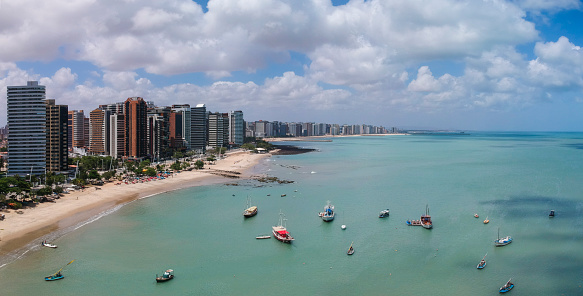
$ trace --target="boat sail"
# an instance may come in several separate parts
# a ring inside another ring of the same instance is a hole
[[[58,271],[52,275],[45,277],[45,281],[53,281],[63,279],[64,277],[61,272],[64,268],[76,260],[73,260],[71,261],[60,269]]]
[[[280,217],[278,226],[273,226],[272,229],[273,236],[278,240],[285,243],[291,243],[294,239],[287,230],[286,227],[286,223],[287,219],[284,218],[284,214],[280,211]]]
[[[422,215],[420,219],[421,223],[421,225],[423,228],[430,229],[433,227],[431,217],[429,214],[428,204],[427,206],[426,204],[426,211],[425,215]]]

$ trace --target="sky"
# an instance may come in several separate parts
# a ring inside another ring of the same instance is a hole
[[[344,124],[367,124],[408,129],[440,129],[506,131],[583,131],[583,2],[576,0],[277,0],[50,0],[0,0],[0,125],[6,125],[6,88],[36,80],[47,87],[47,98],[69,106],[69,110],[84,110],[88,113],[99,105],[125,101],[129,97],[139,96],[160,106],[176,104],[206,104],[208,112],[242,110],[246,121],[322,122]]]

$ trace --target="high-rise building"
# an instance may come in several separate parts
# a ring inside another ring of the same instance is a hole
[[[66,172],[68,169],[68,105],[55,105],[55,99],[47,99],[46,104],[46,167],[47,171],[58,172]]]
[[[208,139],[208,115],[205,104],[199,104],[195,107],[191,108],[191,142],[190,149],[197,151],[201,153],[205,153]]]
[[[153,158],[158,159],[169,157],[173,154],[169,144],[170,126],[170,121],[171,107],[157,107],[152,104],[148,108],[148,149],[147,154]]]
[[[187,150],[192,150],[191,136],[192,134],[191,130],[192,126],[191,119],[192,121],[191,109],[189,104],[181,104],[179,105],[172,105],[172,111],[176,113],[180,113],[182,118],[181,126],[182,132],[182,140],[183,142],[182,146]]]
[[[37,81],[28,81],[26,86],[7,86],[7,116],[8,138],[8,166],[7,175],[13,175],[26,176],[27,174],[38,175],[45,173],[46,163],[46,117],[45,86],[39,85]]]
[[[104,155],[108,155],[109,153],[110,130],[109,125],[110,123],[109,118],[111,114],[109,110],[103,110],[98,108],[90,112],[89,145],[89,152],[93,154]]]
[[[224,122],[222,113],[208,113],[208,146],[212,148],[223,147],[227,147],[227,143],[225,143],[225,135]]]
[[[85,120],[84,111],[70,110],[72,111],[68,111],[68,144],[70,148],[80,148],[85,147]]]
[[[125,144],[126,137],[125,126],[125,115],[117,113],[118,114],[112,114],[109,118],[109,136],[110,134],[109,143],[109,153],[112,157],[117,158],[126,155]]]
[[[233,145],[240,146],[244,143],[245,132],[243,115],[243,111],[229,111],[229,143]]]
[[[126,156],[132,158],[139,158],[147,155],[147,103],[140,97],[130,97],[125,102],[124,113],[125,111],[126,149]]]
[[[184,132],[183,127],[183,112],[178,112],[172,111],[170,114],[170,121],[169,130],[170,132],[169,137],[169,141],[170,147],[174,150],[181,150],[185,149],[184,145],[183,132]]]

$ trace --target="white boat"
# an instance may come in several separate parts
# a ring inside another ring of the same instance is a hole
[[[290,243],[295,240],[294,239],[287,230],[286,225],[286,221],[288,220],[284,218],[284,214],[280,211],[280,216],[279,223],[277,226],[273,226],[272,229],[273,236],[278,240],[285,243]]]
[[[353,242],[352,242],[347,252],[347,255],[353,255],[354,253]]]
[[[341,229],[344,230],[348,227],[347,226],[343,224],[342,226],[341,224]]]
[[[269,239],[272,237],[269,235],[260,235],[255,238],[257,239]]]
[[[389,209],[385,209],[387,210],[382,210],[379,214],[379,218],[381,218],[388,217],[390,213]]]
[[[319,215],[322,219],[323,221],[328,222],[334,220],[335,214],[334,210],[334,206],[330,204],[330,201],[327,201],[327,205],[324,207],[324,211],[319,213]]]
[[[45,241],[41,242],[41,245],[49,248],[57,248],[57,245],[51,244],[47,242],[46,243],[46,239]]]
[[[421,216],[420,219],[422,228],[431,229],[433,225],[432,224],[431,215],[430,217],[429,212],[428,205],[426,205],[426,214]]]
[[[499,233],[499,227],[498,230],[498,238],[499,239],[495,240],[495,246],[504,246],[509,244],[513,241],[512,240],[511,236],[507,236],[503,238],[500,238]]]

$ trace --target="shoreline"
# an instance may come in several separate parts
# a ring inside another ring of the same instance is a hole
[[[248,179],[252,177],[251,173],[261,160],[272,156],[269,154],[254,154],[243,151],[228,153],[224,159],[217,160],[213,165],[206,164],[202,170],[183,171],[165,179],[141,183],[114,185],[118,182],[111,182],[99,187],[89,187],[66,194],[55,202],[38,203],[34,206],[16,211],[3,212],[6,216],[5,220],[0,222],[0,258],[18,251],[44,237],[87,221],[103,213],[124,205],[136,200],[176,190],[193,187],[225,183],[233,181],[231,177],[225,176],[224,172],[236,172],[239,179]]]
[[[371,136],[375,137],[392,136],[400,136],[411,135],[407,133],[394,133],[390,134],[368,134],[346,135],[335,135],[313,136],[289,137],[267,137],[261,139],[267,142],[332,142],[334,137],[335,138],[362,137],[366,137]]]

